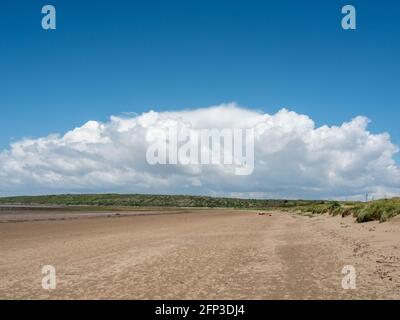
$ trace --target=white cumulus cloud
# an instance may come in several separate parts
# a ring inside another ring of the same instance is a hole
[[[387,133],[373,134],[368,131],[368,119],[360,116],[340,125],[316,127],[314,121],[307,116],[283,109],[272,115],[239,107],[234,104],[225,104],[196,110],[168,112],[148,112],[138,116],[124,117],[112,116],[108,122],[91,121],[62,135],[55,134],[35,139],[24,139],[16,142],[0,153],[0,195],[96,192],[160,193],[201,194],[248,197],[287,198],[361,198],[367,193],[380,197],[400,194],[400,168],[393,158],[399,148],[392,143]],[[237,176],[225,165],[150,165],[146,160],[146,151],[149,146],[148,133],[158,129],[189,127],[194,130],[237,128],[254,128],[255,136],[254,154],[255,158],[253,174],[247,176]]]

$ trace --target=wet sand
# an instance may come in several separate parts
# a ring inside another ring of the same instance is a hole
[[[85,218],[112,217],[140,216],[143,215],[152,215],[177,214],[190,213],[191,209],[179,208],[173,208],[161,210],[156,208],[139,208],[121,211],[117,211],[112,209],[108,210],[99,210],[87,209],[83,207],[77,207],[72,210],[69,210],[65,207],[51,207],[39,206],[33,207],[25,206],[27,207],[17,206],[0,206],[0,223],[19,222],[46,221],[71,220]],[[200,211],[205,209],[196,209]]]
[[[49,216],[42,216],[38,221],[34,221],[35,213],[25,211],[25,218],[9,222],[10,218],[1,218],[0,229],[0,298],[5,299],[368,299],[400,299],[400,218],[381,224],[374,222],[363,224],[355,224],[352,218],[330,217],[324,216],[312,218],[277,212],[261,216],[255,211],[227,210],[185,210],[149,211],[153,214],[116,213],[112,212],[82,216],[65,212],[55,220],[49,220]],[[44,290],[41,285],[42,279],[41,268],[45,265],[54,265],[57,273],[57,286],[55,290]],[[343,290],[341,269],[346,265],[353,265],[357,273],[356,290]]]

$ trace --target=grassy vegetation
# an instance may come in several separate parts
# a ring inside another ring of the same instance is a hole
[[[355,202],[319,201],[295,200],[269,200],[251,199],[221,198],[201,196],[169,195],[114,194],[87,194],[75,195],[69,194],[67,195],[25,196],[0,198],[0,204],[26,205],[37,204],[44,205],[73,206],[87,206],[102,209],[107,208],[148,207],[192,207],[215,208],[233,208],[242,209],[279,210],[295,212],[304,215],[312,216],[324,214],[347,216],[351,215],[355,217],[358,222],[365,222],[375,220],[383,222],[399,214],[400,214],[400,198],[389,199],[373,201],[367,203]]]
[[[26,196],[14,197],[8,197],[0,198],[0,204],[21,204],[62,205],[116,207],[126,206],[133,207],[200,207],[223,208],[242,208],[247,209],[252,208],[256,209],[273,208],[289,208],[296,207],[300,205],[310,205],[315,201],[291,200],[268,200],[250,199],[222,198],[202,196],[170,195],[153,195],[131,194],[85,194],[75,195],[69,194],[67,195]]]
[[[358,212],[356,216],[358,222],[364,222],[374,220],[378,220],[382,222],[386,221],[391,218],[399,214],[400,214],[400,198],[395,199],[375,201],[367,204],[363,209]]]
[[[321,204],[316,203],[307,205],[302,207],[294,208],[301,214],[305,214],[310,213],[314,215],[323,214],[327,213],[333,216],[341,215],[343,217],[351,215],[356,218],[356,222],[366,222],[376,220],[383,222],[395,216],[400,214],[400,198],[394,198],[392,199],[386,199],[368,202],[367,203],[355,202],[328,202]]]

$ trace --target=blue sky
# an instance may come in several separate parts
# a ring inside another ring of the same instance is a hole
[[[26,137],[39,137],[55,132],[64,132],[91,120],[106,121],[111,114],[203,107],[233,101],[243,106],[272,113],[284,107],[309,116],[319,124],[339,124],[358,115],[364,115],[372,119],[371,130],[375,132],[389,131],[395,144],[400,144],[400,131],[398,126],[400,115],[399,77],[400,73],[400,5],[398,1],[287,1],[111,1],[13,1],[1,1],[0,20],[0,106],[2,113],[0,120],[0,149],[7,148],[10,142]],[[345,31],[341,29],[341,6],[351,3],[357,8],[357,31]],[[57,8],[57,31],[44,31],[41,27],[41,6],[52,3]]]
[[[254,197],[332,198],[361,199],[368,193],[378,197],[399,195],[400,189],[400,158],[393,144],[400,145],[400,97],[399,92],[400,76],[400,5],[398,1],[281,0],[277,1],[186,1],[98,1],[56,0],[36,1],[15,0],[0,2],[0,195],[78,192],[116,192],[209,194]],[[147,123],[162,128],[171,116],[170,110],[176,110],[175,116],[192,123],[240,128],[247,123],[264,122],[256,142],[254,174],[247,177],[232,176],[216,168],[152,167],[145,160]],[[57,12],[57,30],[48,31],[41,29],[42,7],[47,4],[55,5]],[[343,30],[341,9],[346,3],[355,6],[357,14],[357,30]],[[308,116],[318,125],[340,125],[360,115],[370,118],[369,135],[365,130],[365,121],[358,118],[338,130],[332,127],[314,131],[300,113]],[[110,115],[145,114],[131,121],[140,124],[125,132],[126,123]],[[79,127],[62,138],[47,135],[53,133],[63,134]],[[202,108],[199,112],[184,113],[179,110]],[[278,113],[284,107],[299,114]],[[235,101],[241,108],[221,104]],[[266,121],[261,113],[276,114]],[[391,139],[376,134],[388,131]],[[213,110],[203,108],[220,104]],[[43,139],[27,141],[26,137]],[[153,109],[158,116],[147,112]],[[18,142],[11,150],[11,142]]]

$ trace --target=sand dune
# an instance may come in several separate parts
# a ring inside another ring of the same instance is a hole
[[[202,210],[154,211],[152,215],[130,215],[124,212],[117,216],[115,212],[85,215],[64,212],[60,219],[48,220],[55,217],[47,212],[38,219],[35,213],[27,212],[14,221],[4,215],[0,224],[0,298],[33,299],[366,299],[400,299],[400,218],[381,224],[376,223],[356,224],[349,218],[335,218],[324,216],[312,218],[277,212],[260,216],[256,211]],[[57,286],[55,290],[43,290],[41,284],[42,278],[41,269],[43,265],[54,265],[57,272]],[[357,290],[344,290],[342,286],[342,268],[346,265],[353,265],[357,272]]]

